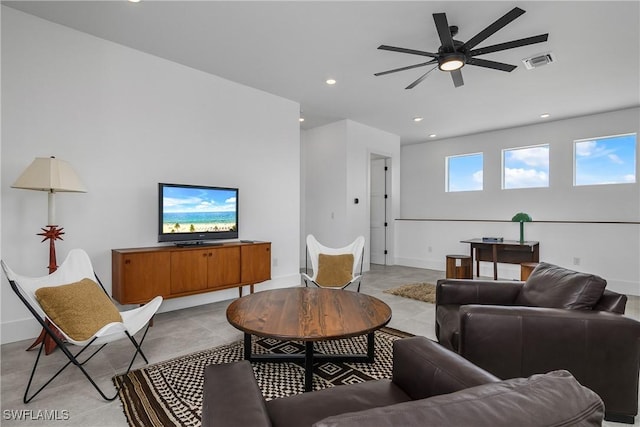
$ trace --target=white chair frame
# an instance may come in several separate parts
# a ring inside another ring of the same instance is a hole
[[[90,259],[86,252],[80,249],[72,249],[64,261],[56,271],[47,276],[35,277],[22,276],[10,269],[4,261],[1,262],[2,268],[13,290],[46,332],[55,342],[68,359],[67,363],[51,377],[32,395],[28,396],[32,383],[44,346],[43,339],[23,397],[23,403],[27,404],[71,364],[79,368],[84,375],[105,400],[113,400],[118,396],[119,387],[114,396],[108,397],[96,383],[83,366],[86,363],[109,343],[126,338],[132,343],[136,350],[127,369],[128,373],[139,353],[147,363],[149,363],[141,348],[143,342],[146,336],[152,318],[162,303],[163,298],[159,295],[143,306],[130,310],[121,312],[122,322],[113,322],[106,325],[99,330],[91,337],[83,341],[74,340],[66,334],[50,319],[46,315],[35,296],[36,290],[42,287],[56,286],[73,283],[86,278],[95,278],[98,284],[108,297],[107,292],[93,269]],[[96,350],[81,362],[78,357],[91,346],[99,346]],[[139,342],[133,337],[136,333],[146,327]],[[68,344],[81,347],[75,355],[70,349]]]
[[[316,282],[318,271],[318,260],[320,254],[335,255],[352,254],[354,259],[352,271],[352,276],[351,280],[342,286],[338,287],[330,287],[333,289],[343,289],[352,284],[357,283],[357,291],[359,292],[362,279],[362,272],[365,240],[363,236],[359,236],[349,245],[339,248],[333,248],[327,247],[319,243],[317,239],[312,234],[308,234],[306,241],[305,272],[301,274],[306,287],[309,282],[319,287],[324,287]],[[308,275],[308,261],[311,260],[312,276]]]

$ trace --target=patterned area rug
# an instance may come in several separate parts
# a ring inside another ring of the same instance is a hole
[[[435,293],[436,285],[429,283],[413,283],[382,291],[382,292],[430,303],[435,303]]]
[[[210,364],[226,363],[244,359],[242,341],[236,342],[142,368],[113,378],[115,384],[122,387],[119,394],[129,426],[149,427],[154,426],[201,426],[203,376],[204,368]],[[316,363],[314,367],[313,388],[315,390],[346,384],[391,377],[392,367],[392,341],[412,335],[389,328],[383,328],[375,333],[375,362],[371,364],[365,363]],[[266,400],[303,393],[304,371],[302,365],[291,363],[252,363],[257,382]],[[366,353],[366,336],[356,338],[315,343],[316,352],[329,353]],[[305,343],[283,341],[254,337],[253,348],[255,353],[303,353]]]

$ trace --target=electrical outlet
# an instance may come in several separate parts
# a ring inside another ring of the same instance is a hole
[[[432,247],[430,246],[428,246],[428,252],[432,252]]]
[[[273,267],[277,267],[278,265],[278,259],[274,257],[272,261],[272,265]]]
[[[574,257],[573,260],[573,265],[577,266],[581,264],[580,263],[581,259],[578,257]]]

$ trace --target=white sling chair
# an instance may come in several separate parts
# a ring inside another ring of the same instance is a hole
[[[310,234],[307,237],[307,250],[308,256],[305,261],[305,272],[301,275],[307,287],[309,282],[319,287],[330,288],[343,289],[352,284],[357,283],[357,290],[359,293],[362,276],[362,268],[365,240],[363,236],[359,236],[350,244],[341,248],[330,248],[320,244],[314,236]],[[308,276],[308,262],[310,258],[312,269],[312,275]],[[342,270],[341,273],[336,270]],[[338,256],[346,256],[343,258]]]
[[[55,272],[46,276],[38,277],[21,276],[12,270],[2,260],[1,264],[12,288],[19,298],[61,350],[68,357],[68,362],[31,396],[28,395],[44,346],[44,340],[42,340],[23,399],[24,403],[28,403],[72,363],[79,368],[88,380],[105,400],[114,400],[118,395],[118,389],[113,397],[107,397],[85,369],[83,365],[109,343],[125,338],[129,340],[135,348],[135,352],[127,370],[129,372],[138,354],[148,363],[146,356],[142,352],[141,346],[147,333],[150,321],[160,306],[163,298],[158,295],[148,303],[141,307],[126,311],[120,312],[122,322],[111,322],[102,327],[90,337],[81,341],[75,340],[49,318],[36,297],[36,290],[45,287],[54,287],[78,282],[86,278],[95,279],[95,285],[100,287],[108,297],[105,289],[94,271],[90,260],[86,252],[80,249],[73,249]],[[90,347],[97,347],[93,353],[82,361],[77,360],[79,356]],[[146,326],[145,332],[138,343],[133,336]],[[79,351],[74,354],[69,344],[80,347]]]

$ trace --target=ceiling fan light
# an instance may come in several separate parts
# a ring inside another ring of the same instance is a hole
[[[445,71],[454,71],[462,68],[465,64],[464,56],[460,54],[454,54],[448,55],[440,60],[438,66],[440,70]]]

